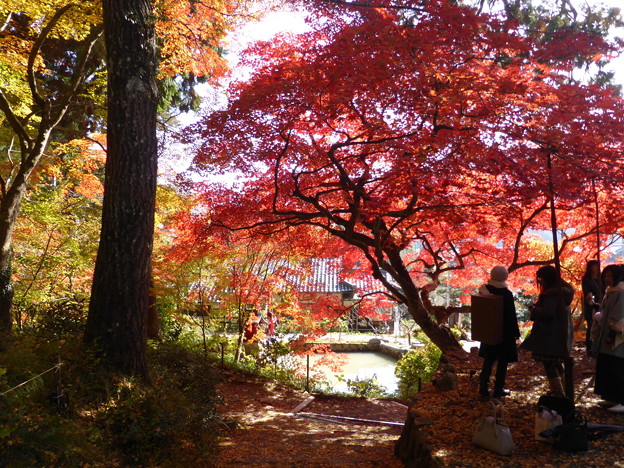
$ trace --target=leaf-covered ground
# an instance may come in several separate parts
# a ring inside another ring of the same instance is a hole
[[[296,416],[289,413],[308,397],[306,393],[279,385],[262,379],[234,374],[225,379],[219,386],[219,393],[223,399],[221,414],[225,421],[222,428],[221,455],[218,466],[289,467],[401,467],[401,463],[393,457],[394,444],[401,432],[401,428],[381,425],[360,424],[352,421],[330,422],[321,417],[309,415],[328,414],[367,419],[403,422],[406,414],[406,407],[393,401],[352,398],[317,397]]]
[[[394,445],[401,432],[400,427],[359,423],[344,420],[342,424],[327,421],[322,417],[314,419],[288,414],[306,398],[307,394],[265,380],[237,374],[229,374],[220,385],[219,392],[223,400],[220,410],[225,421],[222,426],[221,455],[217,466],[284,467],[399,467],[403,464],[394,458]],[[427,385],[415,403],[420,416],[434,419],[432,424],[426,428],[436,456],[448,467],[624,467],[624,434],[612,434],[602,440],[590,442],[590,451],[578,454],[557,453],[550,445],[534,440],[534,405],[547,388],[540,364],[533,361],[529,354],[521,353],[520,362],[510,365],[507,388],[513,391],[509,397],[499,400],[512,431],[516,449],[511,457],[501,457],[476,447],[471,442],[474,426],[487,406],[477,395],[477,381],[481,360],[474,353],[458,367],[459,389],[442,393]],[[395,401],[317,396],[301,413],[332,414],[364,419],[403,422],[406,415],[406,407]],[[598,397],[593,394],[592,364],[582,359],[582,349],[576,347],[575,383],[577,406],[591,423],[624,425],[624,415],[610,413],[597,405]]]
[[[511,429],[516,449],[511,457],[499,456],[473,446],[471,440],[475,424],[488,406],[477,395],[478,379],[481,361],[474,352],[469,359],[461,364],[458,370],[459,390],[441,393],[429,386],[423,391],[417,404],[420,414],[433,418],[435,422],[428,428],[431,440],[435,448],[435,454],[449,467],[624,467],[624,433],[612,434],[601,440],[590,442],[590,451],[574,454],[556,452],[551,445],[534,440],[534,409],[539,396],[548,391],[541,364],[532,360],[529,353],[521,352],[519,362],[510,365],[507,387],[512,392],[510,396],[498,400],[503,409],[506,421]],[[588,423],[624,425],[624,415],[608,412],[597,404],[599,397],[593,393],[593,363],[583,357],[583,351],[580,345],[574,348],[575,362],[575,397],[577,408],[586,416]]]

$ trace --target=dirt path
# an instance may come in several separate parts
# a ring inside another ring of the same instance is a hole
[[[231,374],[219,385],[219,395],[224,399],[219,411],[224,419],[219,467],[235,466],[268,467],[370,467],[398,468],[403,465],[393,456],[394,444],[400,435],[401,427],[373,424],[365,424],[344,420],[339,423],[326,421],[327,418],[295,416],[289,413],[309,396],[305,393],[254,377]],[[391,401],[330,397],[317,397],[301,412],[328,415],[340,415],[348,417],[404,423],[406,407]]]
[[[263,467],[371,467],[398,468],[404,465],[394,457],[394,445],[401,433],[401,427],[361,424],[349,421],[342,424],[294,416],[289,413],[307,397],[305,393],[260,379],[231,373],[227,375],[218,388],[223,400],[220,412],[226,420],[237,421],[239,425],[229,424],[230,430],[224,424],[221,444],[222,452],[218,467],[236,466]],[[516,450],[511,457],[501,457],[472,445],[473,426],[491,405],[479,400],[477,375],[482,361],[474,353],[458,366],[459,389],[442,393],[428,384],[416,400],[417,415],[434,421],[424,429],[433,447],[433,453],[443,466],[462,468],[492,468],[609,467],[624,468],[624,432],[590,442],[590,451],[571,454],[557,452],[549,445],[534,440],[534,409],[539,396],[547,392],[542,367],[522,351],[519,362],[510,365],[507,385],[513,391],[510,396],[499,401],[512,432]],[[406,408],[393,401],[330,397],[317,397],[302,411],[310,413],[345,416],[403,423],[406,416]],[[584,361],[582,347],[577,345],[575,352],[576,361],[575,382],[577,408],[586,416],[589,423],[624,425],[624,415],[611,413],[597,406],[598,397],[593,394],[592,364]]]

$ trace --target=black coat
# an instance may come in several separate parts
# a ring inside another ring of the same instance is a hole
[[[573,335],[573,326],[569,307],[573,299],[574,289],[566,284],[561,289],[561,294],[556,287],[549,289],[540,294],[529,318],[534,321],[530,334],[522,344],[521,348],[529,350],[535,354],[550,357],[563,358],[569,356],[572,347]]]
[[[506,288],[498,288],[488,284],[486,287],[491,294],[503,296],[503,341],[497,345],[490,345],[485,343],[481,343],[479,351],[479,356],[489,360],[496,360],[510,362],[514,362],[518,360],[516,340],[520,335],[517,319],[514,298],[510,290]]]

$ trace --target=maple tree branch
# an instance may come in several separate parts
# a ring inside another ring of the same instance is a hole
[[[548,208],[548,202],[544,201],[542,205],[537,208],[525,221],[521,222],[521,226],[517,233],[514,244],[513,256],[511,264],[508,269],[509,273],[515,270],[514,266],[518,264],[520,249],[521,241],[525,231],[530,223],[541,213]]]
[[[6,29],[10,22],[12,18],[13,12],[8,11],[7,17],[3,24],[0,27],[0,32],[2,32]]]
[[[18,137],[23,151],[27,151],[27,148],[32,146],[33,141],[28,133],[13,110],[3,91],[0,88],[0,110],[2,110],[9,124]]]
[[[107,153],[107,148],[104,144],[93,138],[89,136],[84,136],[83,138],[92,142],[99,146],[104,153]]]
[[[27,73],[28,81],[33,99],[43,111],[47,100],[43,98],[38,89],[35,74],[35,60],[50,32],[56,25],[62,16],[70,9],[76,5],[73,4],[68,4],[57,10],[46,26],[43,29],[35,41],[28,58]]]
[[[277,156],[276,158],[273,183],[274,187],[274,193],[272,203],[273,212],[278,213],[277,202],[280,193],[279,189],[280,185],[279,176],[279,169],[281,165],[281,161],[289,149],[291,136],[291,132],[290,130],[286,136],[283,132],[280,132],[280,136],[284,141],[285,143],[283,148]]]
[[[40,255],[40,259],[30,280],[28,285],[24,291],[20,299],[16,301],[19,305],[25,299],[30,290],[36,282],[39,274],[43,268],[45,262],[49,253],[54,234],[54,230],[50,230],[46,244],[43,251]]]
[[[567,14],[568,12],[572,14],[572,21],[575,22],[577,21],[578,14],[575,8],[572,4],[570,0],[561,0],[561,5],[560,14],[563,15],[568,16]]]
[[[397,268],[393,264],[392,259],[394,256],[390,253],[388,256],[388,261],[384,260],[383,255],[381,257],[372,255],[368,248],[362,248],[360,245],[360,249],[369,263],[372,269],[373,277],[382,283],[386,289],[390,292],[390,297],[401,303],[407,303],[407,295],[404,293],[406,288],[401,285],[401,278]],[[399,286],[399,288],[389,280],[382,272],[385,271],[396,281]]]
[[[0,187],[2,199],[6,196],[6,192],[7,182],[4,177],[0,174]],[[7,149],[7,159],[12,167],[13,165],[12,160],[11,153],[15,139],[15,136],[13,136],[10,141],[9,146]]]
[[[95,45],[102,35],[105,27],[101,24],[94,27],[84,42],[84,51],[73,74],[72,83],[65,91],[60,103],[54,106],[58,108],[56,117],[51,117],[50,125],[56,126],[64,116],[68,108],[78,89],[82,84],[86,78],[85,71]]]

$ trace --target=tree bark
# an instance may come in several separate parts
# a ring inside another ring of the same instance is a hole
[[[101,236],[94,274],[85,341],[103,355],[108,363],[118,370],[147,378],[146,348],[151,260],[153,241],[157,167],[156,113],[157,105],[155,34],[152,7],[150,0],[104,0],[103,5],[108,74],[108,153],[106,162]]]
[[[464,358],[467,354],[452,333],[447,325],[436,322],[419,298],[414,304],[413,298],[409,298],[407,302],[408,310],[415,321],[421,329],[431,340],[438,347],[446,354],[453,358]]]
[[[383,251],[385,257],[380,255],[374,255],[365,250],[364,252],[373,269],[373,276],[385,286],[397,302],[404,304],[415,322],[434,344],[450,357],[460,359],[464,358],[467,354],[444,322],[436,320],[433,308],[429,299],[427,291],[415,284],[406,265],[403,260],[401,253],[401,249],[395,246],[387,245]],[[382,272],[383,270],[392,277],[394,283],[390,282]],[[348,238],[342,237],[348,242]]]

